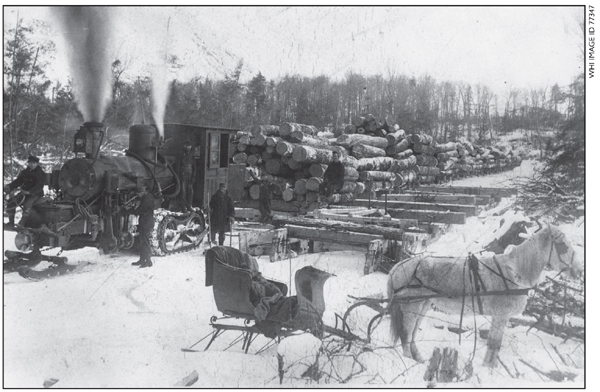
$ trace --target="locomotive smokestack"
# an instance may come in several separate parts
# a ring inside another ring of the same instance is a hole
[[[63,36],[67,44],[70,70],[73,77],[73,90],[75,99],[85,121],[98,122],[103,120],[107,107],[110,102],[112,93],[111,86],[112,77],[111,72],[111,57],[110,53],[113,28],[111,24],[111,7],[89,7],[52,7],[54,14],[61,23]]]

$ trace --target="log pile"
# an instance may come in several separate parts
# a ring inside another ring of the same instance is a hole
[[[289,202],[293,201],[316,207],[324,173],[331,162],[334,151],[340,153],[340,160],[345,168],[345,182],[339,193],[330,196],[328,203],[343,203],[368,196],[382,189],[396,192],[404,188],[416,188],[419,184],[436,183],[467,175],[484,174],[514,167],[520,163],[520,159],[513,151],[492,147],[480,146],[467,141],[459,142],[438,143],[431,135],[407,132],[396,125],[390,126],[387,120],[382,125],[371,115],[352,117],[352,124],[345,124],[321,132],[314,126],[287,122],[277,125],[253,125],[238,133],[235,140],[235,152],[231,158],[234,163],[246,164],[249,170],[253,170],[257,177],[270,176],[280,189],[276,193],[277,199]],[[258,199],[258,192],[251,176],[246,176],[247,199]]]

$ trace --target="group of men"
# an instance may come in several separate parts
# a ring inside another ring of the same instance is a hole
[[[28,157],[27,166],[14,181],[4,186],[4,192],[11,195],[7,202],[6,208],[9,220],[8,226],[14,227],[16,207],[20,204],[24,215],[18,225],[25,225],[34,205],[43,195],[44,177],[45,173],[39,165],[39,158],[33,155]],[[155,197],[141,184],[137,185],[136,194],[139,204],[135,208],[123,206],[130,213],[139,216],[138,228],[140,237],[140,259],[132,264],[144,268],[152,266],[150,240],[154,226],[154,212],[156,204]],[[212,196],[209,203],[210,211],[209,217],[210,235],[210,241],[215,244],[216,235],[219,234],[219,245],[224,245],[225,233],[234,221],[235,212],[232,199],[227,192],[227,187],[225,183],[220,183],[218,189]],[[182,212],[192,211],[193,189],[197,169],[191,143],[187,140],[183,146],[183,151],[176,161],[176,171],[180,180],[180,199]],[[329,196],[343,187],[344,179],[344,167],[340,161],[338,152],[333,152],[333,160],[329,165],[324,175],[324,179],[320,189],[321,194]],[[273,180],[267,177],[259,178],[251,171],[253,179],[259,184],[259,209],[262,222],[268,222],[271,218],[271,205],[272,195],[277,185]]]

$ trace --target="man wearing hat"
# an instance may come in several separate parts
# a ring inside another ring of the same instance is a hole
[[[183,212],[192,211],[193,188],[193,185],[196,173],[196,164],[194,155],[192,151],[192,145],[189,141],[185,141],[183,147],[183,151],[177,160],[177,173],[181,182],[181,188],[180,199]]]
[[[136,188],[137,196],[140,202],[136,208],[130,211],[130,213],[139,216],[138,228],[140,244],[140,260],[131,264],[142,268],[151,267],[153,264],[151,258],[151,237],[155,222],[154,218],[155,200],[153,196],[148,192],[143,184],[138,184]]]
[[[27,167],[21,171],[17,178],[10,183],[4,186],[4,192],[9,193],[18,189],[20,194],[25,196],[21,204],[23,211],[23,215],[19,225],[23,226],[30,214],[30,211],[34,203],[43,196],[43,189],[45,178],[45,173],[39,165],[39,158],[30,154],[27,163]],[[9,217],[9,225],[14,227],[14,221],[17,204],[15,198],[11,198],[6,207]]]
[[[234,221],[235,211],[232,199],[227,192],[227,187],[225,183],[220,183],[218,190],[214,193],[209,202],[210,210],[210,241],[214,244],[217,232],[219,235],[219,245],[223,245],[225,238],[225,232],[229,230]]]

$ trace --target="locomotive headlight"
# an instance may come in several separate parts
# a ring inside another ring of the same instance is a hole
[[[16,236],[15,239],[15,244],[17,248],[21,251],[28,251],[33,249],[32,239],[30,234],[26,233],[19,232]]]
[[[75,147],[83,147],[85,143],[85,141],[81,138],[76,138],[74,142],[75,143]]]

